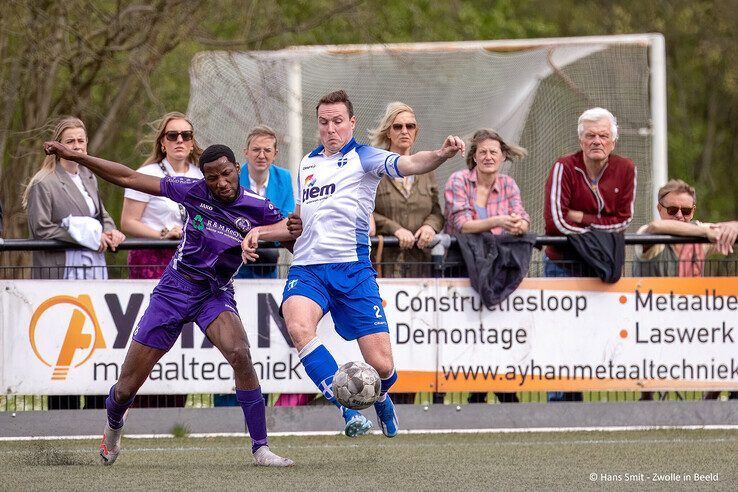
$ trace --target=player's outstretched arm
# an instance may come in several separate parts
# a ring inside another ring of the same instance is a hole
[[[55,141],[51,141],[44,144],[44,149],[47,155],[55,155],[61,158],[75,162],[86,167],[91,171],[103,179],[119,186],[134,189],[148,194],[157,196],[161,195],[160,186],[160,178],[139,173],[122,164],[106,160],[71,150],[60,143]]]
[[[403,176],[424,174],[434,170],[439,167],[442,163],[459,153],[464,154],[465,145],[462,139],[456,136],[448,136],[445,140],[441,148],[434,151],[422,151],[409,156],[402,156],[398,159],[397,164],[398,169]]]

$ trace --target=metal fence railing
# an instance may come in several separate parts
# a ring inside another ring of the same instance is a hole
[[[12,395],[0,395],[0,412],[65,409],[104,408],[105,395]],[[430,404],[503,403],[512,402],[543,403],[548,400],[545,392],[490,393],[486,393],[428,393],[406,394],[399,399],[403,402],[426,405]],[[691,391],[683,392],[594,391],[583,393],[582,400],[586,402],[624,402],[640,400],[678,401],[708,399],[738,399],[738,391]],[[447,246],[434,248],[429,262],[404,262],[412,271],[428,271],[428,277],[461,278],[468,276],[454,237],[445,239]],[[235,404],[235,395],[190,394],[186,395],[139,395],[134,406],[143,408],[164,407],[190,407],[195,408],[231,405]],[[70,247],[66,242],[50,241],[0,239],[0,255],[7,252],[60,251]],[[738,253],[727,257],[710,257],[704,260],[703,271],[704,276],[723,276],[738,277]],[[670,236],[625,234],[626,245],[653,244],[706,243],[705,238],[690,238]],[[176,248],[178,241],[129,239],[120,245],[119,251],[109,255],[123,255],[127,250],[136,249]],[[0,279],[28,279],[33,277],[34,270],[27,258],[25,264],[9,264],[0,260]],[[107,265],[109,279],[128,279],[129,266],[124,263],[112,262]],[[543,277],[543,269],[540,250],[535,249],[528,273],[528,277]],[[563,237],[540,236],[536,240],[536,248],[554,244],[564,244],[567,240]],[[627,247],[623,276],[631,276],[634,255],[631,247]],[[391,252],[398,247],[398,240],[393,237],[385,237],[382,242],[386,252]],[[289,264],[285,262],[276,263],[283,278]],[[268,404],[275,404],[278,394],[266,395]],[[317,396],[309,404],[326,404],[325,400]],[[276,249],[275,243],[263,243],[263,248]],[[393,266],[395,262],[381,261],[383,267]],[[573,276],[577,276],[576,267],[572,266]],[[374,248],[378,238],[372,238]]]

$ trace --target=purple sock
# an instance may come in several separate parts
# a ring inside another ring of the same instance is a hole
[[[236,397],[243,411],[247,428],[252,441],[252,453],[262,446],[268,445],[265,411],[265,402],[260,387],[250,390],[236,389]]]
[[[108,423],[112,429],[120,429],[123,425],[123,420],[125,413],[132,403],[134,399],[133,397],[127,402],[120,404],[115,399],[115,384],[110,389],[108,398],[106,400],[106,404]]]

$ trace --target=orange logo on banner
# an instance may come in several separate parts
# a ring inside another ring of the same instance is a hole
[[[52,380],[65,380],[72,364],[77,350],[89,350],[84,358],[73,366],[78,367],[88,361],[97,348],[107,348],[89,295],[80,295],[79,297],[67,296],[56,296],[45,301],[36,309],[30,321],[29,336],[32,349],[39,360],[46,365],[53,368]],[[64,339],[58,354],[56,361],[53,365],[42,355],[37,338],[37,326],[40,319],[49,308],[58,305],[70,305],[72,310],[70,320],[64,335]],[[91,321],[94,329],[94,334],[82,333],[87,318]]]

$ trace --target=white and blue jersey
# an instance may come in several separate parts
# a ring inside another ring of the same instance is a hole
[[[320,306],[324,314],[330,311],[337,331],[344,339],[351,340],[375,333],[389,331],[376,279],[376,272],[370,263],[369,220],[374,208],[376,190],[382,176],[401,177],[397,167],[399,154],[359,144],[352,139],[340,151],[331,156],[326,156],[323,147],[319,147],[303,158],[298,171],[297,199],[304,228],[294,247],[294,258],[283,293],[283,301],[294,295],[307,297]]]
[[[385,174],[391,177],[402,177],[397,167],[399,154],[359,144],[352,138],[340,151],[330,156],[325,155],[323,145],[317,148],[303,158],[298,170],[296,202],[299,206],[304,231],[295,243],[293,265],[311,265],[360,261],[369,261],[369,221],[374,209],[376,190],[381,179]]]

